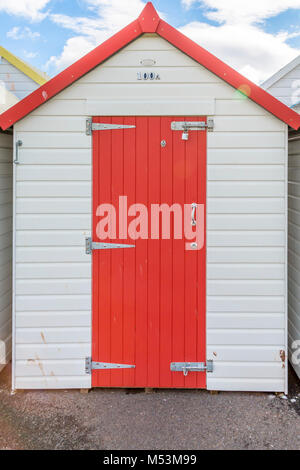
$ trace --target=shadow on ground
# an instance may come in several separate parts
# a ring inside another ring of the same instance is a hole
[[[233,393],[223,392],[217,395],[212,395],[206,391],[182,390],[159,390],[151,394],[139,393],[129,390],[93,390],[87,395],[82,395],[77,391],[29,391],[14,395],[10,395],[10,366],[0,374],[0,449],[105,449],[113,450],[122,449],[168,450],[225,449],[300,449],[300,382],[294,374],[290,371],[290,394],[288,399],[278,398],[274,394],[252,393]]]

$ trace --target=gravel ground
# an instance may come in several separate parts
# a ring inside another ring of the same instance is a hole
[[[0,376],[0,449],[24,449],[28,450],[47,449],[58,449],[149,450],[252,449],[300,449],[300,382],[291,371],[290,376],[290,394],[287,400],[273,394],[253,393],[233,393],[223,392],[217,395],[211,395],[208,391],[159,390],[149,394],[140,391],[126,390],[94,390],[84,396],[77,391],[29,391],[11,396],[10,391],[10,368],[8,367]]]

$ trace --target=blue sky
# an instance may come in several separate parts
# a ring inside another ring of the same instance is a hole
[[[154,0],[153,3],[164,19],[179,29],[223,60],[254,81],[261,82],[298,55],[300,51],[300,0],[253,0],[249,3],[238,0]],[[145,3],[144,0],[0,0],[0,27],[1,35],[0,44],[19,56],[52,76],[90,50],[138,16]]]

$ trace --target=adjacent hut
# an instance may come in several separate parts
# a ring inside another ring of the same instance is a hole
[[[289,183],[289,209],[288,214],[289,254],[288,285],[289,289],[288,306],[288,313],[289,327],[288,331],[289,343],[289,355],[290,361],[300,379],[300,130],[297,131],[291,131],[289,135],[289,166],[288,175]]]
[[[50,79],[45,73],[40,71],[27,63],[0,45],[0,83],[5,86],[6,89],[15,95],[18,99],[22,99],[34,91],[40,86],[46,83]]]
[[[12,131],[0,132],[0,372],[11,358],[12,340],[11,330],[12,316],[12,307],[11,303],[12,293],[11,287],[12,271],[12,190],[13,156],[13,136]],[[3,112],[15,104],[19,101],[17,97],[6,90],[4,86],[0,84],[0,112]]]
[[[269,92],[273,96],[288,106],[291,107],[295,106],[300,100],[300,55],[290,62],[273,75],[262,84],[262,88]]]
[[[288,127],[299,129],[300,116],[159,18],[152,4],[148,3],[138,19],[2,115],[0,121],[3,130],[14,127],[14,142],[22,141],[14,168],[13,321],[13,389],[120,387],[206,388],[210,390],[287,391],[287,185]]]

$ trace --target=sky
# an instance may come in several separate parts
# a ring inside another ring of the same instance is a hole
[[[251,80],[257,83],[261,83],[300,54],[300,0],[154,0],[153,3],[162,18]],[[140,0],[0,0],[0,44],[18,56],[52,76],[68,66],[135,19],[147,2]]]

